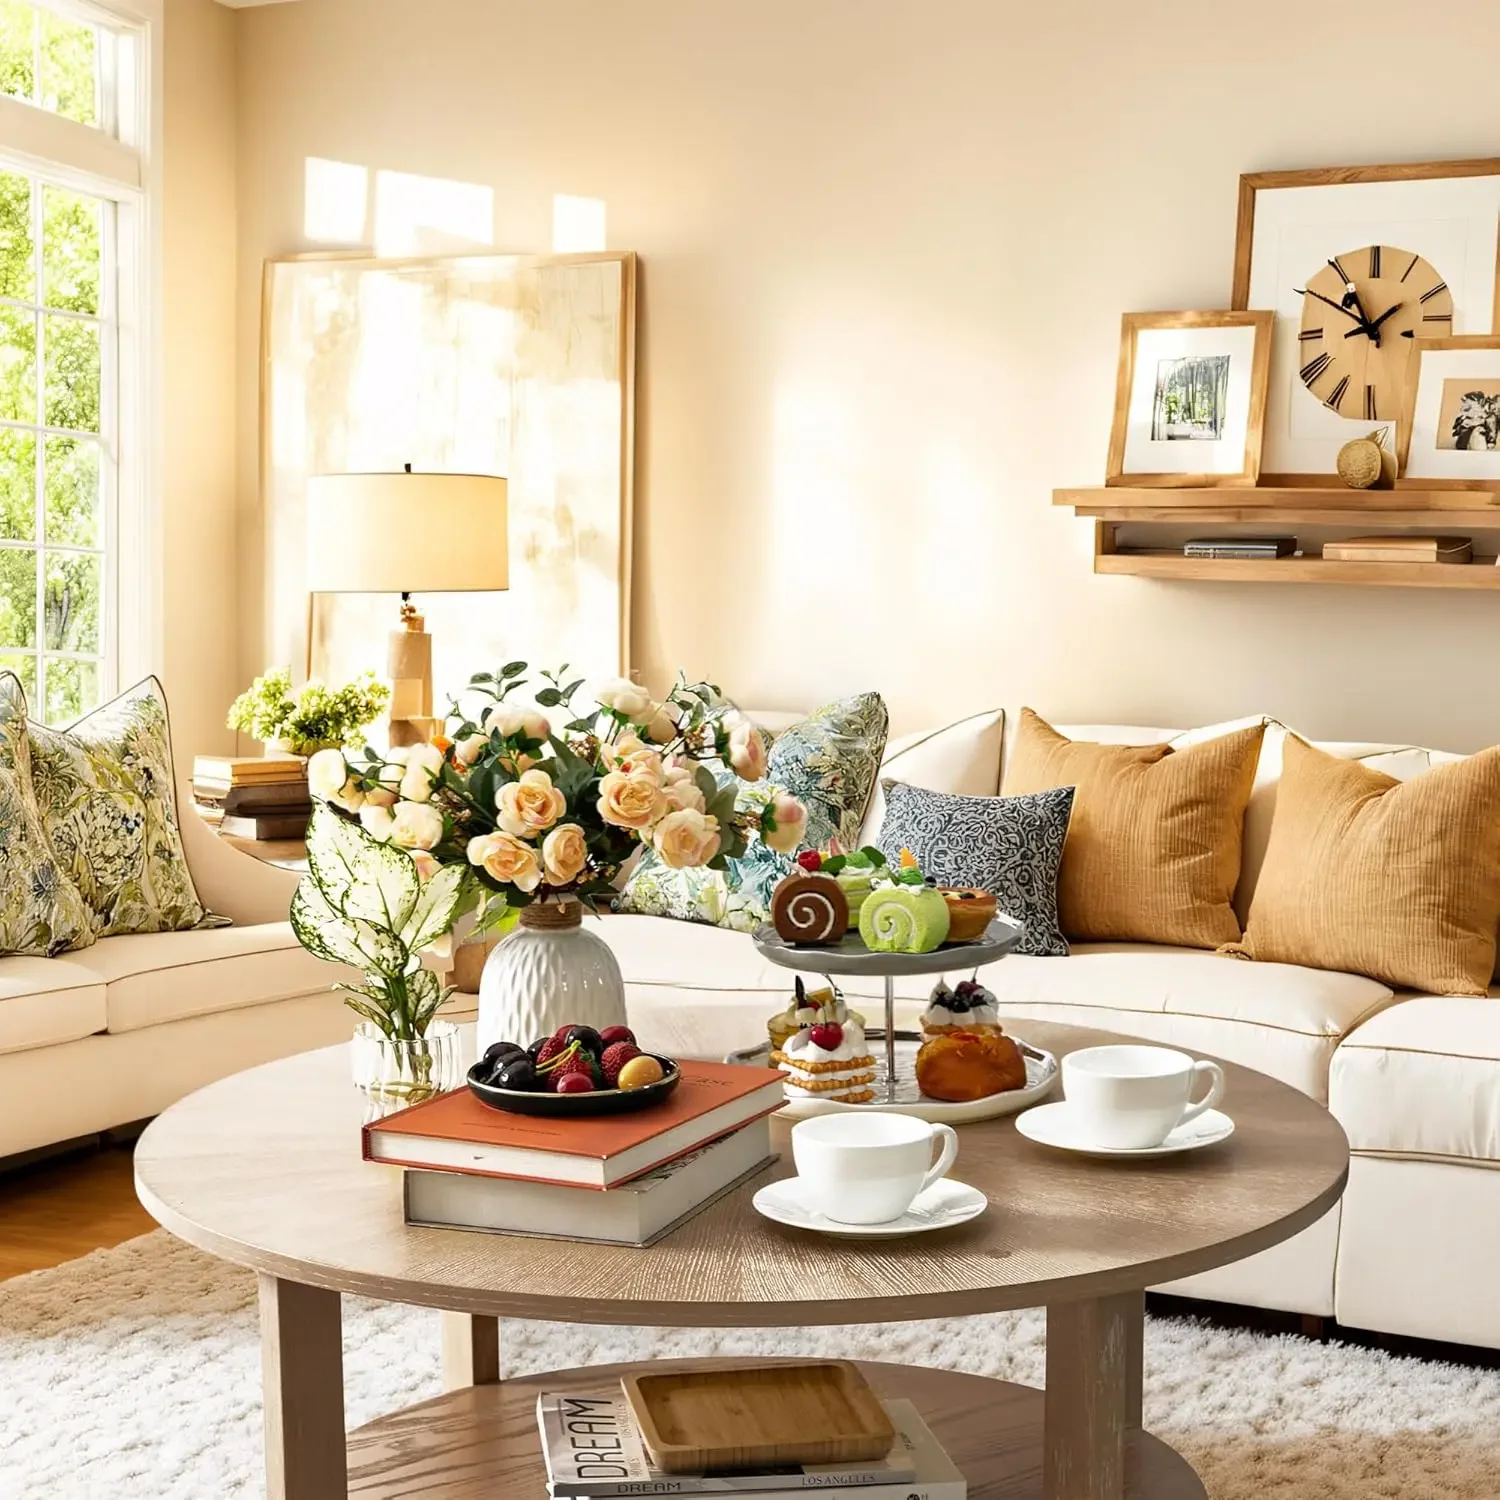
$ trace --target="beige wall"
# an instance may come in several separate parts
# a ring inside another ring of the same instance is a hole
[[[1500,599],[1405,591],[1163,584],[1091,575],[1089,526],[1049,507],[1053,485],[1097,483],[1104,466],[1122,310],[1223,306],[1230,278],[1237,173],[1250,169],[1495,153],[1500,8],[1433,1],[1371,0],[1356,10],[1289,0],[1183,6],[1179,0],[909,0],[312,0],[239,13],[239,413],[242,675],[261,664],[254,480],[259,273],[264,256],[303,249],[304,163],[309,155],[491,185],[501,248],[549,249],[554,192],[606,199],[610,244],[644,256],[634,653],[654,681],[675,665],[712,676],[744,701],[783,706],[877,684],[903,727],[963,709],[1025,701],[1056,718],[1186,724],[1267,709],[1321,737],[1418,739],[1462,750],[1500,739],[1500,698],[1488,681],[1500,636]]]
[[[234,14],[211,0],[167,0],[164,33],[163,265],[164,395],[162,490],[164,681],[169,693],[178,757],[233,747],[233,735],[224,726],[225,709],[237,688],[234,428],[236,373],[234,338],[236,239],[235,35]]]

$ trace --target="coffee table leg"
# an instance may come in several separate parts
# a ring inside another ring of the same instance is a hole
[[[444,1390],[451,1391],[467,1387],[500,1383],[499,1320],[493,1317],[446,1312],[441,1313]]]
[[[340,1294],[262,1274],[259,1278],[267,1490],[268,1500],[330,1500],[347,1495],[347,1456],[344,1418]]]
[[[1138,1493],[1136,1472],[1141,1424],[1144,1293],[1135,1292],[1099,1299],[1052,1305],[1047,1310],[1044,1494],[1047,1500],[1124,1500]]]

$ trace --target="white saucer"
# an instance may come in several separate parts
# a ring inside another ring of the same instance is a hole
[[[865,1225],[844,1224],[827,1218],[813,1206],[811,1191],[801,1178],[794,1177],[765,1186],[754,1195],[753,1205],[762,1215],[784,1225],[839,1236],[857,1238],[891,1238],[949,1228],[968,1222],[983,1213],[989,1204],[986,1196],[975,1188],[952,1179],[942,1179],[916,1197],[904,1215],[889,1222]]]
[[[1043,1145],[1090,1156],[1136,1159],[1150,1159],[1180,1154],[1216,1144],[1232,1136],[1235,1127],[1231,1118],[1216,1110],[1209,1110],[1187,1124],[1172,1131],[1160,1145],[1147,1148],[1119,1148],[1090,1142],[1080,1131],[1077,1120],[1070,1112],[1066,1101],[1036,1107],[1016,1117],[1016,1128],[1024,1136]]]

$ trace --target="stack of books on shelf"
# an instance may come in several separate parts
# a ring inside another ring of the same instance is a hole
[[[537,1415],[550,1495],[556,1500],[623,1500],[627,1497],[668,1496],[735,1496],[747,1500],[805,1500],[811,1492],[836,1493],[844,1500],[966,1500],[967,1483],[912,1404],[903,1398],[881,1401],[896,1433],[895,1444],[886,1458],[857,1464],[791,1465],[757,1471],[706,1474],[666,1473],[651,1464],[629,1404],[621,1389],[601,1389],[591,1393],[543,1393],[538,1397]]]
[[[1297,538],[1288,536],[1244,537],[1225,536],[1189,539],[1182,547],[1186,558],[1259,560],[1277,559],[1294,555],[1297,550]]]
[[[259,840],[303,839],[312,812],[305,760],[294,756],[226,757],[202,755],[195,757],[193,787],[195,800],[207,819],[217,823],[221,832],[235,837]]]
[[[505,1113],[487,1107],[466,1090],[446,1094],[363,1126],[365,1159],[404,1167],[405,1222],[418,1226],[488,1231],[641,1246],[651,1244],[773,1161],[768,1117],[785,1102],[779,1071],[683,1060],[679,1086],[663,1103],[640,1112],[594,1118],[563,1118]]]

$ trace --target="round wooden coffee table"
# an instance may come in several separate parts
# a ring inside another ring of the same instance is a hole
[[[324,1500],[350,1493],[376,1500],[452,1500],[544,1492],[545,1478],[533,1418],[537,1390],[594,1387],[613,1372],[595,1369],[499,1382],[499,1318],[654,1326],[795,1326],[919,1319],[1047,1307],[1047,1392],[949,1372],[873,1364],[865,1369],[879,1390],[913,1398],[968,1480],[973,1500],[1202,1500],[1204,1489],[1184,1459],[1141,1429],[1143,1289],[1231,1262],[1280,1242],[1318,1219],[1341,1195],[1347,1172],[1347,1141],[1336,1121],[1305,1095],[1250,1070],[1227,1064],[1226,1108],[1238,1125],[1231,1140],[1191,1155],[1130,1164],[1061,1156],[1025,1140],[1008,1119],[963,1126],[956,1176],[988,1193],[990,1212],[944,1234],[878,1242],[831,1240],[774,1225],[753,1212],[752,1191],[792,1168],[783,1126],[775,1129],[783,1160],[649,1250],[405,1227],[398,1170],[361,1161],[358,1130],[367,1105],[350,1084],[342,1046],[262,1066],[211,1085],[169,1109],[142,1136],[135,1155],[140,1200],[164,1227],[196,1247],[259,1272],[270,1500]],[[339,1294],[443,1308],[447,1394],[344,1435]],[[1058,1054],[1120,1037],[1026,1021],[1021,1034]]]

